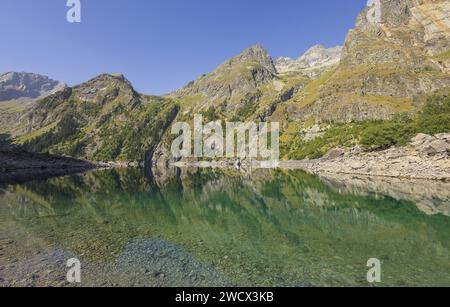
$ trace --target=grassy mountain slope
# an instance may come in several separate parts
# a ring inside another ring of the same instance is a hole
[[[271,57],[266,50],[260,44],[247,49],[241,54],[227,61],[209,74],[205,75],[190,83],[185,87],[170,94],[169,97],[179,100],[183,110],[182,113],[188,115],[194,111],[198,113],[202,113],[209,118],[245,119],[257,115],[263,115],[269,109],[271,104],[284,87],[284,83],[277,77],[275,67]]]
[[[450,88],[449,58],[450,40],[450,2],[443,1],[382,0],[382,22],[373,24],[367,18],[367,9],[357,19],[356,27],[347,36],[340,63],[316,78],[310,78],[300,72],[279,74],[268,52],[260,44],[249,48],[239,55],[227,61],[209,74],[203,76],[165,97],[147,96],[137,93],[123,76],[102,75],[76,87],[67,88],[24,109],[17,115],[14,110],[15,106],[0,106],[0,111],[6,110],[12,124],[2,125],[0,132],[12,134],[17,142],[32,151],[47,152],[97,160],[146,161],[165,167],[172,158],[169,150],[173,136],[168,132],[173,121],[192,121],[194,114],[202,113],[205,122],[219,119],[229,121],[277,121],[282,123],[282,145],[285,158],[317,157],[333,146],[352,145],[362,142],[365,131],[373,131],[378,126],[400,131],[413,126],[398,139],[408,136],[411,131],[424,131],[423,126],[412,124],[420,120],[420,112],[431,94],[442,91],[435,99],[447,103],[445,89]],[[444,126],[429,131],[443,132]]]
[[[159,142],[162,135],[178,111],[178,106],[174,101],[165,98],[141,95],[135,92],[131,85],[123,76],[101,75],[77,87],[71,88],[42,100],[28,113],[28,132],[15,140],[21,144],[29,151],[46,152],[90,159],[100,161],[143,161],[148,150]]]

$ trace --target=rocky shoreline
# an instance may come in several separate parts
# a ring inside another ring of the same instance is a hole
[[[367,152],[358,147],[350,149],[339,148],[332,151],[325,157],[321,159],[308,161],[280,161],[280,167],[290,169],[301,169],[316,174],[336,174],[359,175],[379,177],[388,177],[410,179],[420,179],[437,180],[450,182],[450,134],[440,134],[433,136],[422,134],[418,134],[406,147],[394,147],[386,150],[373,152]]]
[[[94,164],[97,169],[105,169],[120,168],[135,168],[144,167],[144,164],[140,162],[128,161],[119,161],[113,162],[115,161],[105,162],[93,162],[93,161],[90,163]]]
[[[320,159],[296,161],[297,160],[282,161],[268,165],[264,162],[247,160],[227,161],[229,160],[208,162],[204,161],[188,162],[183,161],[172,163],[171,167],[188,168],[235,168],[248,170],[262,168],[298,169],[319,175],[326,174],[335,174],[356,175],[372,177],[385,177],[411,179],[436,180],[450,182],[450,134],[444,133],[433,136],[422,134],[417,135],[406,147],[395,147],[380,151],[366,151],[359,147],[350,148],[336,148]],[[61,157],[17,151],[5,151],[0,151],[0,183],[12,182],[19,183],[39,178],[47,178],[77,173],[95,169],[143,167],[142,163],[134,162],[93,162],[65,157]]]
[[[337,148],[328,153],[325,157],[315,160],[293,160],[274,162],[270,163],[250,160],[225,161],[182,161],[171,164],[173,166],[183,168],[236,168],[246,170],[265,168],[298,169],[318,175],[325,174],[337,174],[356,175],[372,177],[387,177],[403,179],[412,179],[435,180],[450,182],[450,134],[443,133],[433,136],[422,134],[417,135],[406,147],[395,147],[380,151],[367,151],[360,147],[348,148]]]

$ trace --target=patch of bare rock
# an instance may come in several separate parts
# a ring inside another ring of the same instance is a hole
[[[333,150],[325,157],[317,160],[307,161],[284,161],[279,164],[282,168],[302,169],[316,174],[327,173],[333,173],[402,178],[417,179],[426,179],[446,181],[450,181],[450,134],[444,133],[432,136],[424,134],[418,134],[406,147],[394,147],[386,150],[373,152],[368,152],[359,147],[351,148],[353,149],[338,148]]]

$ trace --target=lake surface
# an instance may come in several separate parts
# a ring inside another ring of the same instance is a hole
[[[382,264],[382,286],[450,286],[450,192],[449,183],[328,177],[321,178],[298,171],[264,170],[245,173],[234,170],[182,170],[180,176],[154,180],[145,177],[141,169],[96,171],[78,175],[0,186],[0,285],[43,286],[66,286],[67,260],[74,257],[80,260],[82,269],[82,286],[342,286],[377,286],[367,282],[368,260],[376,257]]]

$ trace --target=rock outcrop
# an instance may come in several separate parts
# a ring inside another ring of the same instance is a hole
[[[358,16],[355,29],[349,31],[342,53],[339,67],[315,81],[303,91],[299,92],[282,111],[289,114],[290,120],[314,120],[320,122],[346,122],[376,119],[390,119],[394,114],[418,111],[423,103],[423,96],[430,93],[450,86],[450,76],[446,52],[450,49],[450,2],[445,0],[423,1],[397,0],[381,0],[381,22],[374,22],[368,18],[369,7]]]
[[[426,179],[450,181],[450,134],[443,133],[433,136],[421,134],[414,138],[408,146],[399,148],[394,147],[387,150],[375,152],[364,152],[361,148],[345,149],[334,149],[329,155],[322,159],[310,161],[289,161],[281,162],[281,167],[292,168],[298,168],[307,170],[317,174],[327,174],[325,173],[363,175],[379,177],[390,177],[414,179]]]
[[[450,3],[445,0],[381,0],[381,17],[379,21],[368,19],[369,8],[363,11],[357,19],[356,28],[350,31],[345,44],[341,61],[345,64],[379,64],[395,62],[404,66],[419,68],[429,64],[424,57],[437,55],[450,50]]]

